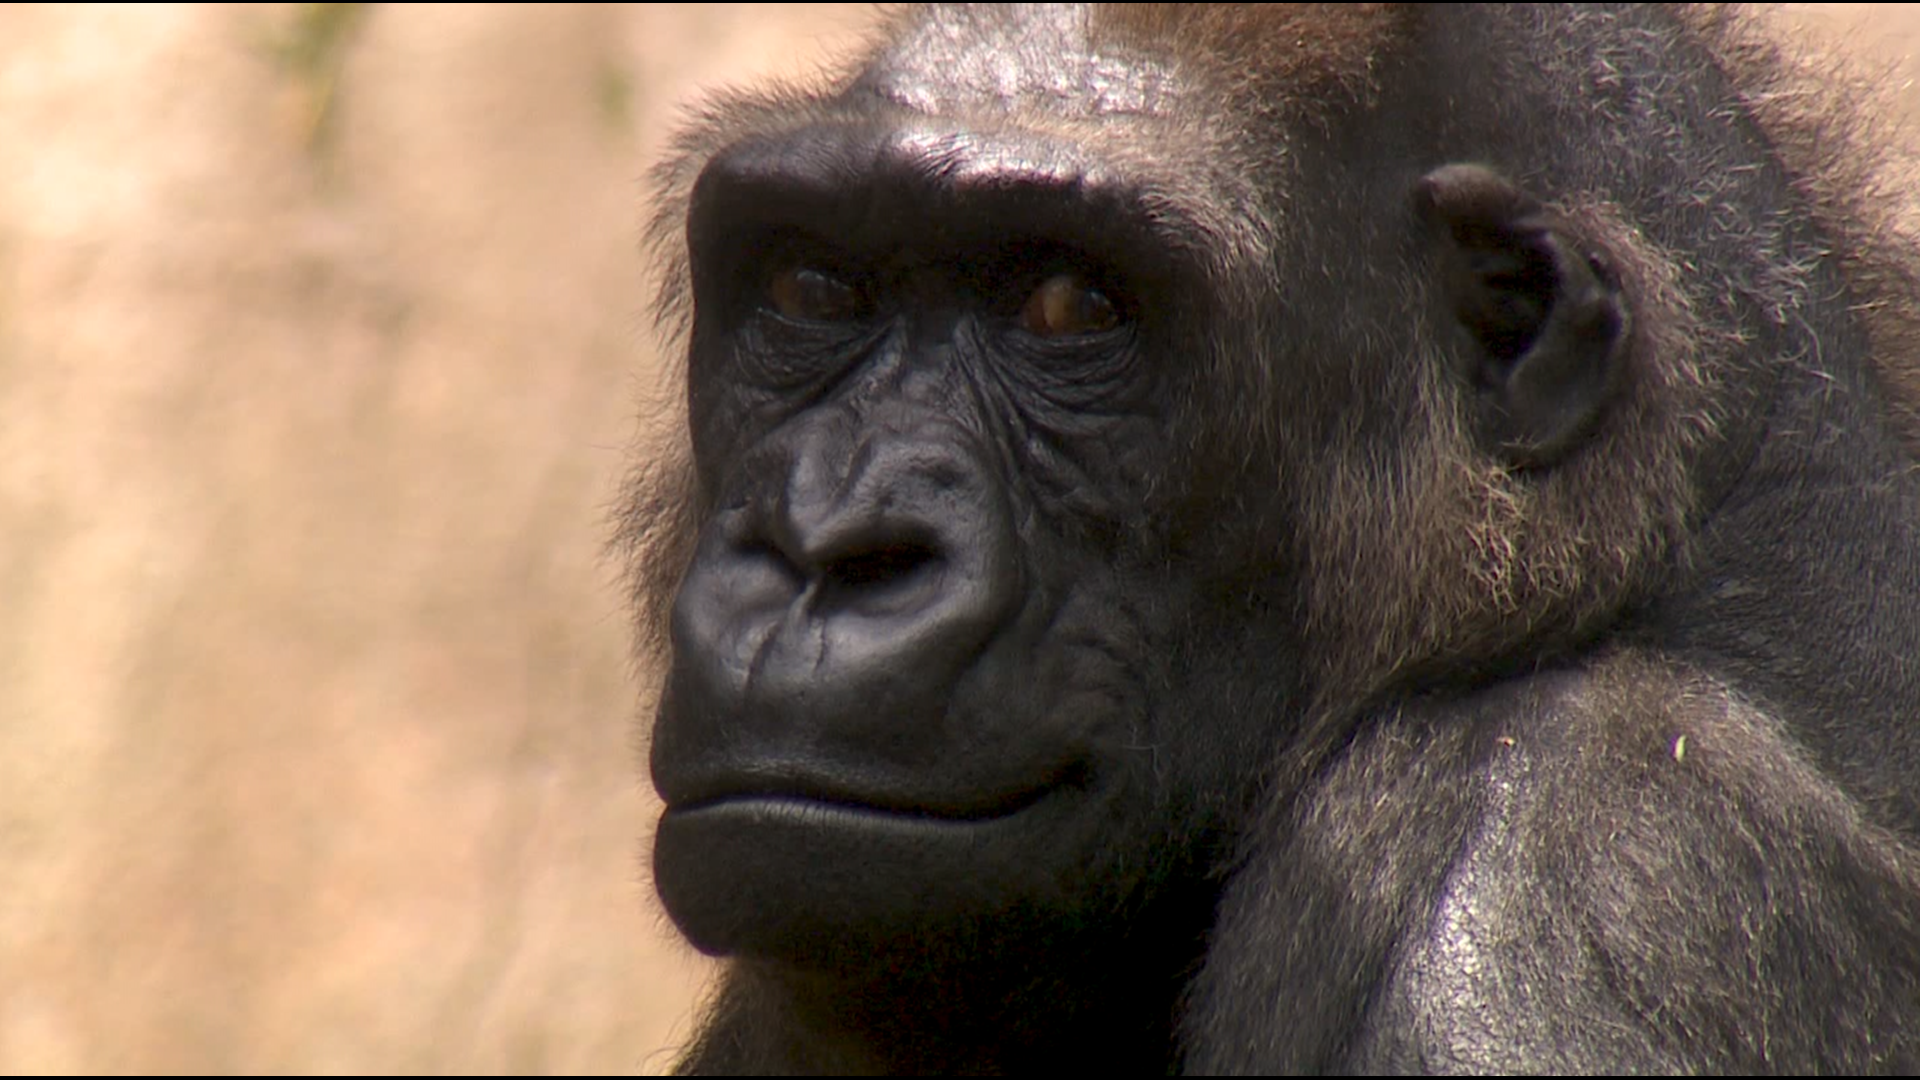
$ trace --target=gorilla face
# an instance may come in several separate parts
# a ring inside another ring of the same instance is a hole
[[[1218,782],[1249,741],[1223,729],[1206,739],[1177,737],[1189,723],[1213,724],[1237,681],[1212,670],[1256,652],[1244,602],[1226,618],[1196,619],[1197,599],[1218,589],[1191,570],[1166,474],[1182,453],[1169,428],[1181,321],[1164,311],[1183,274],[1143,204],[1152,192],[1111,175],[1091,175],[1071,151],[1030,137],[990,138],[959,129],[885,128],[851,118],[740,141],[712,158],[694,189],[688,228],[695,305],[689,404],[699,484],[712,508],[672,614],[674,663],[652,745],[654,780],[669,806],[656,838],[655,872],[669,911],[702,949],[842,966],[899,938],[971,926],[1055,926],[1066,911],[1091,924],[1194,858],[1223,812],[1248,794]],[[1271,686],[1283,654],[1270,638],[1261,680]]]

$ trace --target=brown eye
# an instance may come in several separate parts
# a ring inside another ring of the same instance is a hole
[[[860,315],[861,297],[855,288],[823,272],[803,267],[783,269],[774,276],[769,286],[769,298],[776,313],[791,319],[821,322],[837,322],[855,319]]]
[[[1076,274],[1061,272],[1041,283],[1028,298],[1021,312],[1022,328],[1039,337],[1059,337],[1099,333],[1114,328],[1120,322],[1117,308],[1106,295]]]

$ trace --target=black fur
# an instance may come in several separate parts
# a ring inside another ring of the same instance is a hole
[[[733,960],[682,1067],[687,1072],[1005,1071],[1073,1067],[1219,1072],[1913,1071],[1920,1068],[1920,469],[1909,441],[1920,277],[1850,114],[1732,11],[1663,5],[937,5],[901,13],[867,57],[826,87],[718,99],[660,171],[666,316],[688,333],[687,445],[644,466],[625,522],[645,628],[672,661],[651,750],[665,803],[654,868],[668,911],[696,945]]]

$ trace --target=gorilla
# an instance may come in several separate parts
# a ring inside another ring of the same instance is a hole
[[[701,108],[658,173],[664,320],[685,342],[684,440],[644,462],[620,512],[643,644],[666,664],[649,761],[663,803],[651,863],[664,909],[694,947],[730,960],[680,1068],[687,1072],[998,1072],[1059,1066],[1209,1072],[1899,1072],[1920,1069],[1920,283],[1881,147],[1844,84],[1787,53],[1737,10],[1673,5],[986,5],[899,10],[858,61],[817,85],[725,94]]]

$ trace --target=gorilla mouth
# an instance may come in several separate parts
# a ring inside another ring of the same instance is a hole
[[[1088,768],[1084,762],[1076,762],[1048,771],[1035,783],[989,792],[924,795],[882,790],[868,790],[819,778],[782,778],[771,783],[765,775],[750,783],[717,781],[668,804],[667,813],[677,815],[738,811],[812,818],[827,816],[853,821],[863,819],[894,822],[918,820],[933,824],[978,824],[1013,817],[1067,788],[1086,787]]]
[[[653,877],[666,910],[694,946],[711,955],[756,957],[823,971],[846,965],[853,955],[870,958],[943,927],[965,927],[999,918],[1013,897],[1043,902],[1060,888],[1060,865],[1078,865],[1069,855],[1097,846],[1105,816],[1090,808],[1082,767],[1019,775],[1039,780],[1016,785],[955,783],[932,792],[926,784],[889,786],[871,774],[809,778],[731,775],[732,782],[705,787],[698,797],[670,801],[654,832]]]

